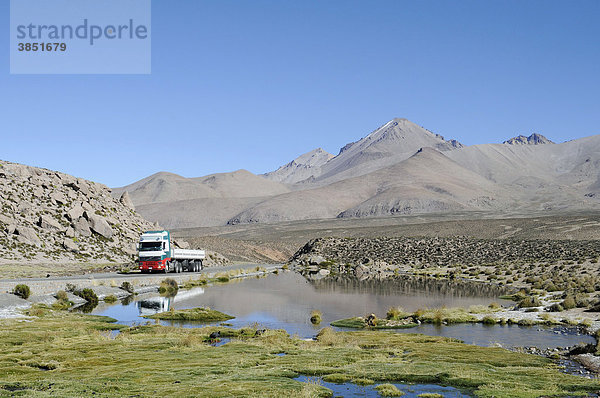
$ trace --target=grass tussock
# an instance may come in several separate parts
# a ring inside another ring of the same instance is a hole
[[[104,300],[107,303],[114,303],[118,300],[116,296],[114,295],[109,295],[105,297]]]
[[[177,281],[171,278],[167,278],[160,282],[161,283],[159,287],[159,293],[165,295],[175,295],[178,291],[179,287]]]
[[[398,389],[395,385],[387,383],[386,383],[376,386],[375,389],[381,397],[399,397],[403,395],[404,395],[404,393]]]
[[[310,320],[313,325],[317,325],[321,323],[322,319],[322,315],[321,311],[317,310],[313,310],[311,313]]]

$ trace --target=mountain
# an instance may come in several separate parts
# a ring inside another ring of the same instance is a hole
[[[321,148],[317,148],[298,157],[287,164],[277,169],[276,171],[265,173],[264,177],[270,180],[288,184],[292,184],[315,176],[315,174],[320,174],[320,168],[335,156],[325,151]]]
[[[114,196],[118,196],[127,191],[136,206],[152,203],[169,203],[173,201],[212,198],[237,198],[271,196],[291,191],[285,185],[254,174],[245,170],[239,170],[234,172],[213,174],[207,176],[195,178],[186,178],[173,173],[160,172],[129,185],[113,189]]]
[[[343,217],[356,217],[466,210],[485,210],[499,208],[507,203],[508,195],[484,178],[459,165],[440,152],[432,148],[423,148],[408,159],[364,175],[347,179],[325,186],[276,196],[251,207],[230,220],[228,224],[287,221],[292,220]]]
[[[138,212],[151,220],[160,220],[160,225],[166,228],[189,227],[201,225],[221,225],[226,223],[229,219],[245,209],[269,197],[290,192],[290,188],[283,184],[254,174],[245,170],[239,170],[234,172],[212,174],[207,176],[194,178],[186,178],[173,173],[160,172],[129,185],[113,189],[113,196],[118,197],[127,191]]]
[[[461,211],[513,212],[532,212],[586,210],[600,210],[600,136],[593,136],[556,144],[540,134],[514,137],[501,144],[488,144],[464,146],[455,140],[448,140],[405,119],[393,119],[359,140],[345,145],[335,157],[320,148],[302,155],[274,171],[258,176],[243,170],[190,179],[168,173],[159,173],[125,187],[114,189],[115,196],[128,191],[138,211],[149,219],[171,228],[250,223],[266,223],[292,220],[381,216],[401,214],[439,213]]]
[[[55,263],[102,263],[131,261],[136,252],[135,245],[142,230],[153,229],[153,225],[137,214],[126,197],[112,198],[109,187],[59,172],[8,162],[0,162],[0,206],[2,210],[0,217],[0,261],[4,263],[23,263],[32,262]]]
[[[312,177],[298,183],[310,186],[322,186],[348,178],[364,175],[376,170],[399,162],[408,158],[421,148],[430,147],[440,151],[449,151],[464,146],[455,140],[446,141],[443,136],[431,132],[405,119],[395,118],[385,124],[358,141],[347,144],[341,148],[338,154],[321,166],[319,170],[315,170]]]
[[[534,133],[528,137],[521,135],[512,138],[503,142],[504,144],[515,145],[534,145],[551,144],[555,144],[551,140],[540,134]]]

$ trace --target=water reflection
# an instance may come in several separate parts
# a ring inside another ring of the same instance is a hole
[[[487,305],[494,301],[503,304],[513,304],[498,298],[503,291],[483,286],[464,286],[451,282],[436,281],[425,283],[420,280],[406,280],[374,282],[340,281],[309,281],[300,275],[292,272],[284,272],[269,277],[243,279],[236,283],[219,284],[188,290],[181,290],[176,296],[171,298],[151,294],[136,296],[133,303],[117,305],[101,304],[93,313],[110,316],[125,324],[143,323],[148,321],[140,316],[162,311],[200,307],[209,307],[237,317],[227,322],[236,328],[258,323],[261,328],[284,329],[291,334],[295,333],[304,338],[310,338],[334,320],[371,313],[384,316],[391,306],[401,306],[409,312],[424,307],[468,307],[472,305]],[[481,324],[469,325],[438,326],[422,325],[417,328],[398,331],[405,333],[420,333],[458,338],[468,343],[486,346],[498,343],[505,347],[520,346],[556,347],[573,345],[581,341],[594,342],[590,336],[557,334],[551,329],[535,327],[503,326],[487,327]],[[309,318],[311,311],[317,309],[323,313],[321,325],[312,325]],[[161,321],[161,324],[188,327],[200,327],[202,323]]]

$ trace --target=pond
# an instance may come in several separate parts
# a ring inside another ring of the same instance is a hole
[[[364,386],[351,383],[344,383],[338,384],[323,381],[321,378],[315,377],[301,376],[295,379],[302,382],[319,384],[331,390],[334,397],[354,398],[363,397],[382,397],[378,393],[376,389],[377,384]],[[417,398],[422,394],[438,394],[438,396],[449,398],[463,398],[473,396],[466,392],[452,387],[427,384],[408,384],[391,382],[385,384],[392,384],[403,393],[401,397],[408,398]]]
[[[334,320],[372,313],[383,317],[391,306],[402,306],[407,312],[426,307],[468,307],[472,305],[488,305],[493,302],[508,306],[513,303],[498,298],[504,292],[484,285],[464,284],[440,281],[418,281],[404,280],[373,282],[309,280],[294,272],[288,271],[259,278],[249,278],[181,291],[173,298],[161,297],[156,293],[137,296],[132,300],[110,305],[102,303],[94,309],[93,314],[110,316],[125,324],[136,324],[148,322],[141,316],[171,309],[182,309],[198,307],[208,307],[237,317],[226,323],[236,328],[254,324],[262,328],[283,329],[304,338],[311,338],[321,329]],[[485,346],[498,345],[508,348],[512,347],[535,346],[543,349],[571,346],[580,342],[593,343],[595,338],[585,335],[579,335],[575,329],[568,331],[539,326],[525,327],[515,325],[487,326],[480,324],[464,324],[445,326],[424,324],[414,328],[395,330],[400,333],[419,333],[457,338],[467,343]],[[312,310],[321,310],[323,320],[319,326],[312,325],[309,319]],[[165,325],[175,325],[185,327],[200,327],[206,324],[188,322],[159,321]]]

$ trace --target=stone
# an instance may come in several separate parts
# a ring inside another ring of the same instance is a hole
[[[308,263],[311,265],[318,265],[326,261],[324,257],[319,255],[315,255],[317,256],[312,256],[308,258]]]
[[[67,213],[67,218],[72,222],[73,222],[83,216],[84,210],[82,206],[81,203],[76,203]]]
[[[65,232],[65,236],[71,238],[75,237],[75,231],[72,227],[68,227]]]
[[[22,226],[18,226],[15,231],[18,236],[18,242],[37,246],[41,246],[41,241],[35,231],[31,228],[26,227]]]
[[[360,279],[360,278],[365,277],[369,270],[369,268],[363,265],[359,265],[355,267],[355,276]]]
[[[84,214],[85,218],[89,221],[90,229],[94,232],[108,239],[113,236],[114,232],[106,220],[102,217],[98,215],[86,211]]]
[[[326,269],[320,269],[319,272],[320,275],[323,276],[328,276],[330,274],[330,270]]]
[[[10,235],[14,234],[17,227],[15,224],[9,224],[6,228],[6,232]]]
[[[44,215],[40,216],[37,224],[38,226],[45,230],[63,230],[63,226],[57,221],[52,217],[48,215]]]
[[[6,225],[12,224],[13,222],[12,218],[10,218],[1,214],[0,215],[0,223],[2,223]]]
[[[56,192],[52,192],[49,196],[49,198],[59,204],[66,204],[67,202],[66,196],[61,192],[55,191]]]
[[[135,207],[132,201],[128,192],[126,190],[121,196],[119,200],[120,203],[129,208],[132,210],[135,210]]]
[[[77,244],[71,239],[67,238],[63,240],[62,245],[65,249],[71,252],[77,253],[79,252],[79,248]]]
[[[81,217],[78,220],[72,224],[73,228],[75,232],[76,236],[81,236],[86,237],[91,236],[91,232],[90,227],[88,222],[85,218]]]
[[[189,243],[185,241],[179,240],[175,240],[174,243],[178,248],[185,249],[189,249],[190,247]]]

